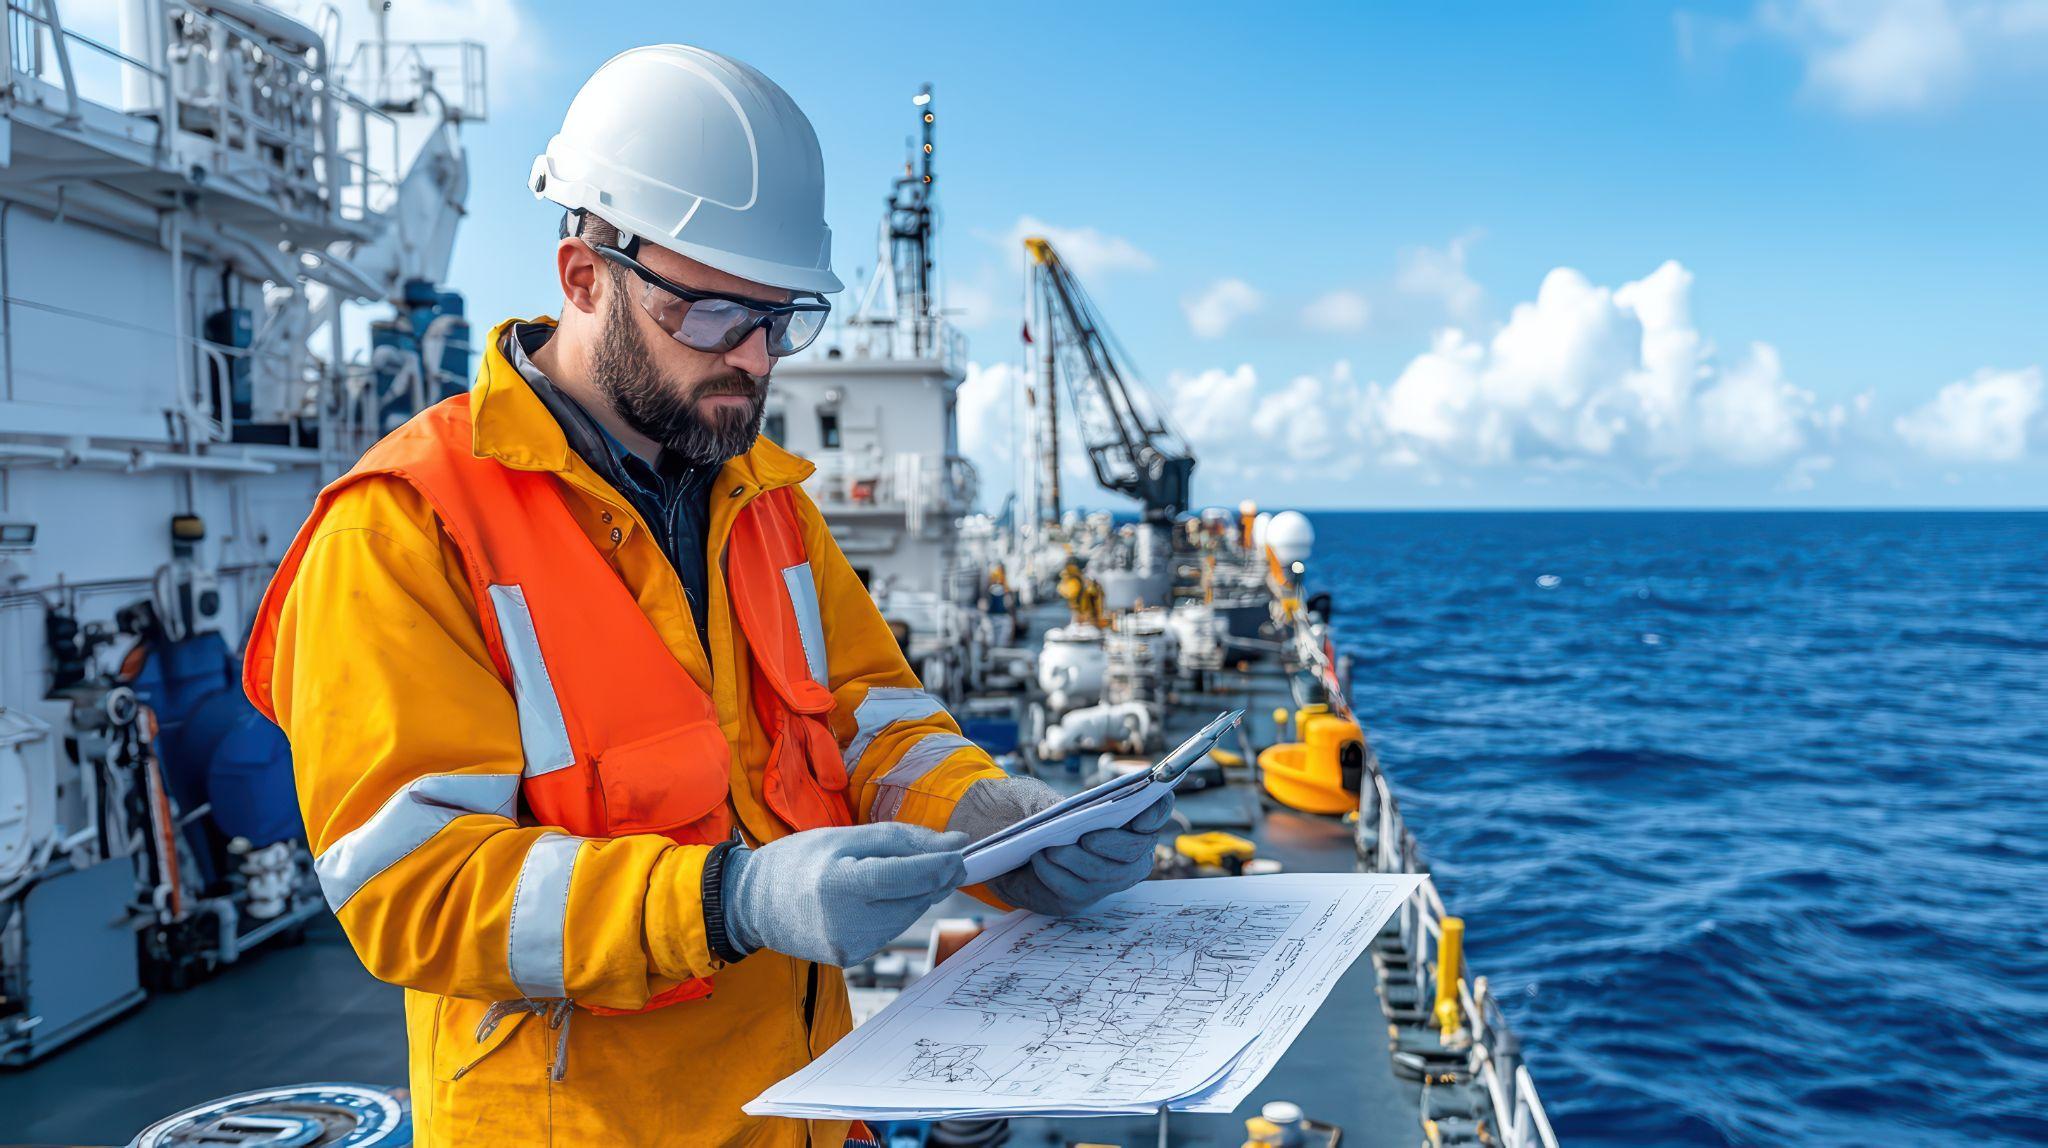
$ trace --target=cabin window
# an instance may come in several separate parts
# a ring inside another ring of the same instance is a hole
[[[786,416],[783,411],[770,411],[765,417],[762,433],[770,440],[780,445],[786,443]]]
[[[826,449],[838,449],[841,445],[840,425],[837,411],[819,411],[820,445]]]

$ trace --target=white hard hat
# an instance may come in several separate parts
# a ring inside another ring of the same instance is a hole
[[[634,48],[608,60],[580,89],[545,153],[535,159],[528,183],[536,195],[572,211],[596,214],[625,233],[760,284],[801,292],[834,293],[844,286],[831,270],[831,236],[824,219],[824,175],[820,146],[810,121],[782,88],[745,63],[693,47],[671,44]]]

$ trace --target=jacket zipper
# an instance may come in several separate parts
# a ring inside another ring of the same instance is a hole
[[[808,971],[806,988],[803,1001],[803,1013],[806,1036],[806,1046],[808,1053],[813,1027],[818,985],[818,964],[814,962],[806,962]]]

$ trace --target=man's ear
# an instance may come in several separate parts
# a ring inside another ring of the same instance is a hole
[[[574,237],[561,240],[557,248],[557,271],[566,306],[590,314],[598,313],[601,302],[599,280],[604,277],[604,260],[583,240]]]

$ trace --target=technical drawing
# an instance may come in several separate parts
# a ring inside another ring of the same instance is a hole
[[[904,991],[897,1000],[818,1059],[745,1106],[754,1115],[922,1120],[972,1115],[1144,1113],[1166,1106],[1229,1112],[1255,1087],[1419,879],[1415,875],[1287,875],[1144,883],[1095,905],[1087,917],[1052,918],[1014,912]]]
[[[1003,1039],[980,1045],[920,1038],[909,1057],[870,1077],[870,1083],[1030,1096],[1086,1078],[1090,1095],[1124,1095],[1149,1089],[1174,1070],[1208,1025],[1220,1018],[1227,1022],[1255,1003],[1259,994],[1245,992],[1254,972],[1270,954],[1300,947],[1299,938],[1280,946],[1309,903],[1249,900],[1185,905],[1167,913],[1115,906],[1092,918],[1046,919],[1018,933],[1000,954],[993,954],[931,1007],[968,1014],[978,1035],[1000,1027]],[[1274,977],[1290,962],[1272,961]],[[990,1043],[1003,1051],[991,1058]]]
[[[974,1062],[985,1049],[981,1045],[918,1040],[915,1044],[913,1054],[903,1071],[903,1079],[926,1084],[989,1083],[989,1077]]]

